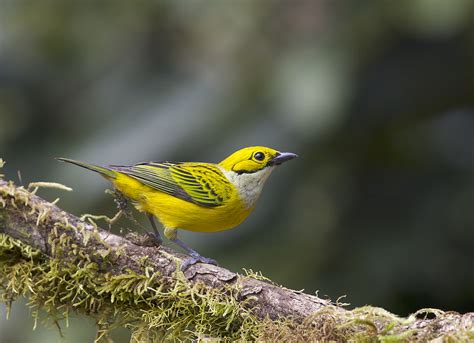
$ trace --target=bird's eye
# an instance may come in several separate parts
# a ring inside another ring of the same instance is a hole
[[[263,161],[265,157],[264,153],[260,152],[258,152],[254,154],[254,159],[259,161]]]

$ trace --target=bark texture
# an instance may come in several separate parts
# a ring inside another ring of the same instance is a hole
[[[455,337],[462,332],[462,338],[474,337],[474,313],[461,314],[436,310],[422,310],[408,318],[400,318],[381,309],[371,307],[349,310],[335,304],[328,300],[276,285],[271,282],[238,274],[221,267],[205,264],[196,264],[188,269],[184,274],[185,281],[191,285],[199,284],[222,295],[232,297],[257,318],[263,321],[287,320],[307,330],[317,328],[319,335],[329,321],[336,323],[339,328],[350,325],[351,337],[357,337],[358,330],[367,333],[367,327],[372,327],[374,337],[397,337],[403,340],[432,339],[438,337]],[[119,275],[131,271],[142,275],[146,272],[142,261],[147,260],[147,267],[158,273],[163,283],[167,283],[166,287],[172,287],[177,274],[177,265],[185,256],[168,248],[138,245],[136,241],[124,238],[113,234],[62,210],[54,204],[48,202],[24,188],[0,179],[0,234],[4,234],[38,250],[47,258],[69,258],[63,253],[58,257],[55,245],[60,237],[68,239],[68,246],[80,252],[81,256],[87,256],[100,266],[98,272]],[[267,333],[266,339],[279,339],[280,332]],[[329,336],[308,336],[302,335],[300,339],[313,339]],[[333,336],[337,340],[344,340],[343,336]],[[107,256],[107,262],[102,261],[100,256]],[[104,250],[104,254],[96,254]]]

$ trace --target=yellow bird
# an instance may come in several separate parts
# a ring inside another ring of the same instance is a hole
[[[202,256],[182,242],[177,236],[177,229],[182,229],[200,232],[215,232],[230,229],[242,223],[254,209],[265,182],[275,167],[298,156],[294,153],[282,152],[263,146],[242,148],[217,164],[196,162],[148,162],[127,166],[115,165],[99,166],[64,158],[58,158],[58,160],[74,164],[99,173],[111,182],[117,190],[133,203],[138,210],[147,214],[150,220],[157,243],[161,244],[162,240],[153,219],[155,217],[162,223],[166,237],[184,249],[191,256],[182,265],[182,270],[198,262],[217,264],[214,260]]]

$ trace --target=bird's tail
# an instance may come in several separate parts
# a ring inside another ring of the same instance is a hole
[[[105,177],[114,179],[118,176],[116,172],[105,167],[98,166],[79,161],[74,160],[65,158],[55,158],[59,161],[70,163],[99,173]]]

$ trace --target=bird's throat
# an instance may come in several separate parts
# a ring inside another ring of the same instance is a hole
[[[235,172],[222,169],[222,171],[229,180],[236,188],[238,192],[240,197],[245,204],[247,208],[253,208],[255,205],[262,191],[264,185],[267,179],[275,167],[267,167],[253,173],[245,173],[239,174]]]

